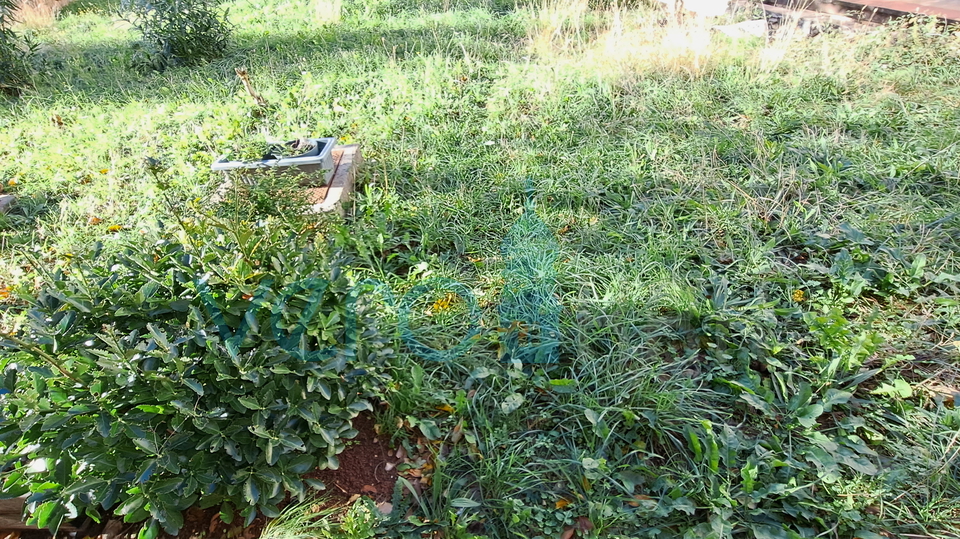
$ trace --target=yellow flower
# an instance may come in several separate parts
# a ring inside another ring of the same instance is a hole
[[[11,179],[6,183],[10,186],[14,186],[18,185],[19,182],[15,179]]]
[[[122,230],[124,228],[120,225],[110,225],[107,230],[112,233],[116,233]]]
[[[457,296],[453,292],[445,294],[445,296],[435,301],[432,306],[431,310],[435,312],[441,312],[449,309],[455,300]]]
[[[806,299],[806,295],[804,291],[799,289],[794,291],[792,295],[792,299],[796,302],[802,302]]]

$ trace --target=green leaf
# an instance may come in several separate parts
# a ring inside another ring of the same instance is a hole
[[[753,492],[755,479],[758,477],[758,471],[757,464],[753,458],[749,458],[741,469],[742,487],[745,494],[749,494]]]
[[[305,403],[299,405],[296,410],[298,414],[304,419],[311,423],[316,423],[318,419],[317,414],[313,413],[312,407]]]
[[[701,443],[697,434],[691,427],[687,429],[688,444],[691,451],[693,452],[695,461],[700,461],[703,455]]]
[[[271,466],[275,465],[280,456],[283,451],[278,451],[271,439],[266,442],[265,457],[268,465]]]
[[[433,420],[427,419],[419,419],[419,429],[427,439],[431,441],[441,439],[442,434],[439,428]]]
[[[147,438],[136,438],[131,441],[136,445],[148,453],[155,455],[159,453],[158,448],[155,442]]]
[[[708,461],[711,472],[718,473],[719,469],[720,454],[719,447],[715,434],[711,431],[707,431],[707,435]]]
[[[150,459],[147,463],[143,470],[139,476],[137,482],[139,483],[143,483],[147,482],[156,470],[158,466],[156,459]]]
[[[276,505],[261,505],[257,507],[261,513],[265,516],[269,518],[276,518],[280,516],[280,512]]]
[[[261,409],[259,402],[255,398],[244,396],[242,396],[237,399],[240,404],[246,408],[250,410],[257,410]]]
[[[552,379],[550,382],[550,387],[554,392],[562,394],[570,394],[576,392],[577,388],[576,380],[566,379]]]
[[[309,455],[300,455],[290,461],[287,468],[291,473],[300,475],[309,471],[315,467],[315,458]]]
[[[473,508],[481,506],[481,503],[468,498],[464,498],[455,498],[450,501],[450,505],[455,508]]]
[[[325,484],[321,481],[316,479],[310,478],[304,478],[304,482],[308,485],[315,490],[321,491],[326,489]]]
[[[680,497],[672,502],[671,507],[671,511],[681,511],[689,515],[693,515],[696,511],[696,507],[688,498],[684,497]]]
[[[740,398],[756,409],[762,412],[766,415],[769,416],[773,415],[772,410],[769,403],[768,403],[759,396],[751,393],[741,393]]]
[[[137,494],[132,496],[115,511],[119,515],[125,515],[130,514],[144,506],[146,499],[143,495]]]
[[[247,502],[251,505],[255,505],[259,500],[260,496],[260,492],[253,478],[248,478],[244,484],[243,491],[244,497]]]
[[[140,529],[137,539],[157,539],[160,529],[159,523],[156,519],[152,519]]]
[[[371,404],[366,400],[361,400],[350,404],[348,407],[348,409],[356,411],[373,411]]]
[[[180,478],[171,478],[159,481],[158,483],[152,486],[151,491],[156,494],[167,494],[176,490],[180,487],[184,480]]]
[[[66,513],[66,508],[58,501],[46,501],[37,508],[28,520],[27,523],[40,528],[47,528],[55,537]]]
[[[752,526],[755,539],[798,539],[800,536],[794,532],[792,532],[781,527],[777,527],[768,525],[754,524]]]
[[[98,409],[98,407],[90,404],[84,404],[80,405],[76,405],[67,410],[68,415],[76,415],[85,414]]]
[[[843,464],[860,473],[871,476],[878,474],[878,468],[865,457],[861,456],[844,454],[838,456],[838,460]]]
[[[204,396],[204,389],[202,384],[196,380],[191,378],[184,378],[183,381],[186,385],[200,396]]]
[[[825,412],[831,412],[834,405],[846,404],[853,395],[852,392],[830,388],[832,389],[828,389],[823,401],[823,408]]]
[[[801,408],[797,410],[797,419],[800,424],[805,427],[810,428],[817,424],[816,420],[824,413],[824,407],[818,403],[801,407]]]
[[[71,416],[64,414],[50,414],[43,422],[41,426],[41,431],[58,430],[71,419]]]
[[[913,391],[911,385],[903,379],[897,378],[892,385],[884,382],[880,387],[870,392],[873,394],[888,395],[894,397],[898,397],[902,399],[907,399],[913,396]]]
[[[161,331],[157,329],[155,325],[148,323],[147,328],[149,332],[158,346],[165,351],[170,350],[171,346],[166,337]]]
[[[219,511],[220,520],[226,524],[230,525],[233,521],[235,516],[235,512],[231,504],[226,502],[221,505],[220,513]]]

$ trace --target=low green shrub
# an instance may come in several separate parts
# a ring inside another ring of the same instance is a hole
[[[226,13],[220,8],[218,0],[124,0],[122,7],[127,14],[127,18],[142,35],[142,42],[138,44],[133,57],[134,68],[161,71],[171,66],[182,65],[193,65],[222,56],[227,48],[231,30],[226,20]]]
[[[161,528],[174,535],[183,525],[182,511],[195,504],[208,507],[221,503],[225,521],[237,510],[249,523],[259,513],[273,517],[288,493],[303,498],[311,488],[323,488],[321,483],[300,476],[317,468],[336,468],[345,439],[355,435],[350,419],[371,407],[366,399],[376,393],[381,376],[377,354],[335,349],[338,341],[355,342],[346,313],[347,280],[325,244],[271,221],[228,225],[206,219],[201,223],[184,220],[181,230],[161,232],[156,242],[130,241],[120,252],[77,257],[65,268],[47,272],[37,294],[22,294],[21,328],[5,336],[4,344],[13,350],[0,358],[5,395],[0,396],[4,416],[0,422],[3,497],[26,495],[29,522],[55,531],[63,520],[85,514],[97,520],[112,512],[128,522],[146,521],[141,537],[154,538]]]
[[[18,95],[29,82],[31,73],[29,60],[31,49],[22,36],[11,29],[17,9],[17,4],[15,0],[0,0],[0,92],[9,95]]]

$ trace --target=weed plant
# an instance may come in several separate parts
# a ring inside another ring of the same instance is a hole
[[[16,20],[15,16],[18,10],[17,0],[1,0],[0,5],[0,92],[9,96],[16,96],[30,83],[31,73],[31,67],[29,59],[31,51],[29,42],[24,41],[24,37],[12,28]]]
[[[129,22],[142,34],[142,41],[136,45],[132,61],[135,68],[161,71],[172,65],[183,65],[188,66],[220,57],[225,53],[230,37],[230,28],[225,19],[225,13],[219,8],[220,0],[124,0],[122,7],[129,15]]]

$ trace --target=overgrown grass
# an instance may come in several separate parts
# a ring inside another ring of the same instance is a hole
[[[70,4],[55,25],[36,30],[43,70],[35,90],[2,106],[0,179],[21,198],[19,209],[1,218],[5,285],[30,287],[34,275],[17,250],[38,249],[53,266],[94,243],[151,228],[179,205],[208,196],[217,181],[208,164],[249,126],[254,108],[232,71],[245,66],[271,108],[269,136],[333,135],[361,144],[368,163],[347,225],[353,238],[354,276],[381,278],[402,293],[431,275],[456,279],[474,290],[483,310],[481,335],[467,354],[450,364],[423,363],[397,340],[395,382],[386,392],[382,424],[412,452],[433,451],[431,472],[380,526],[381,532],[416,534],[434,529],[449,537],[557,537],[576,529],[585,536],[638,537],[955,536],[960,508],[957,427],[960,253],[960,112],[960,36],[929,21],[915,20],[856,35],[827,33],[808,39],[786,32],[771,40],[729,41],[701,22],[661,24],[665,14],[642,6],[608,7],[582,2],[356,0],[344,3],[235,0],[229,6],[238,42],[225,58],[199,67],[142,76],[128,69],[134,35],[111,17],[112,4],[89,1]],[[556,235],[561,362],[527,369],[501,362],[501,328],[496,309],[504,283],[501,242],[524,208],[526,179],[534,183],[537,214]],[[412,325],[432,343],[456,342],[452,326],[433,307]],[[159,177],[149,174],[147,157],[163,164]]]

